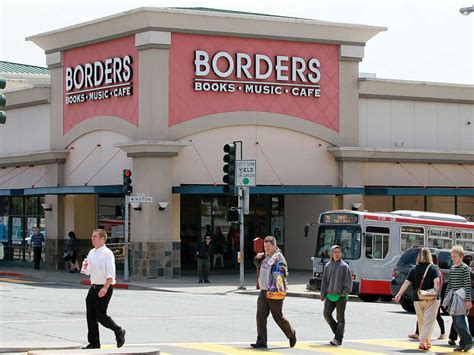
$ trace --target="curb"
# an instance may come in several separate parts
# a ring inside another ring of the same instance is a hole
[[[117,284],[113,285],[113,288],[118,289],[129,289],[129,284],[119,283],[115,283]],[[86,286],[90,286],[91,284],[90,280],[86,279],[84,279],[80,281],[80,284]]]
[[[0,271],[0,276],[10,276],[14,277],[25,278],[26,275],[22,273],[12,272],[4,272]]]

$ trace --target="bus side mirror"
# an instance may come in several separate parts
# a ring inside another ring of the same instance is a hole
[[[304,237],[306,238],[308,237],[309,229],[310,226],[309,225],[305,225],[304,230]]]

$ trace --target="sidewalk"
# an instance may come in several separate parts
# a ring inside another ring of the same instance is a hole
[[[186,274],[179,278],[167,279],[163,278],[147,279],[130,278],[130,282],[123,282],[123,271],[117,272],[117,283],[116,288],[122,288],[140,290],[148,290],[166,292],[182,292],[194,294],[219,294],[234,293],[255,295],[259,292],[256,288],[256,278],[255,273],[245,273],[245,282],[246,290],[239,290],[240,281],[240,277],[237,270],[226,273],[213,273],[211,269],[210,284],[198,284],[196,275],[190,273]],[[88,277],[79,273],[70,273],[64,270],[35,270],[28,264],[24,266],[5,264],[0,266],[0,278],[6,278],[10,277],[34,281],[59,283],[81,287],[87,287]],[[311,271],[291,271],[288,279],[289,289],[286,296],[315,298],[319,298],[319,293],[306,290],[306,285],[311,275]]]

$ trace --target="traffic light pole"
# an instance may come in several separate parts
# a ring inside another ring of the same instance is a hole
[[[129,196],[125,194],[125,209],[124,214],[125,212],[124,227],[124,238],[125,242],[124,259],[124,282],[129,282]]]
[[[239,215],[240,237],[240,283],[239,290],[246,290],[244,282],[244,270],[245,265],[244,242],[244,210],[245,200],[244,202],[245,195],[242,187],[238,187],[238,205]]]

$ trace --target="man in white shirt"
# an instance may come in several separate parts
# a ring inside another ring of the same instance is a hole
[[[99,349],[100,345],[99,330],[98,323],[114,331],[116,337],[117,347],[120,348],[125,343],[125,330],[116,324],[111,317],[107,315],[107,308],[113,293],[112,285],[115,285],[115,259],[111,250],[105,246],[107,235],[105,230],[101,229],[97,229],[93,231],[91,239],[94,248],[90,250],[86,259],[84,260],[81,272],[87,275],[90,275],[91,287],[86,298],[87,319],[88,329],[88,345],[82,349]]]

